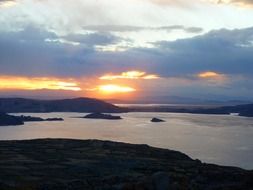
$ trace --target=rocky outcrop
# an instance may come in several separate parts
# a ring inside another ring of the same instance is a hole
[[[20,115],[22,116],[16,116],[14,117],[19,118],[24,122],[32,122],[43,121],[45,120],[39,117],[35,117],[29,116]]]
[[[198,160],[194,160],[182,153],[170,150],[155,148],[145,145],[136,145],[106,141],[90,140],[43,139],[39,140],[17,141],[0,141],[0,190],[7,190],[11,189],[20,190],[99,190],[183,190],[200,190],[204,189],[213,190],[252,190],[253,184],[253,171],[249,171],[233,167],[226,167],[202,163]]]
[[[64,119],[62,118],[48,118],[44,119],[39,117],[26,116],[20,115],[22,116],[14,116],[18,118],[19,118],[24,122],[32,122],[47,121],[64,121]]]
[[[154,123],[161,122],[166,122],[164,120],[157,118],[153,118],[152,117],[151,122],[156,122]]]
[[[64,119],[62,118],[48,118],[43,121],[64,121]]]
[[[118,120],[123,119],[119,116],[114,116],[110,114],[96,113],[92,113],[90,114],[89,114],[83,117],[83,118],[92,119],[99,119],[114,120]]]

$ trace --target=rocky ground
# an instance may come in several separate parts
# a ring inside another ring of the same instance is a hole
[[[202,163],[198,160],[193,160],[186,155],[176,151],[154,148],[144,145],[133,145],[129,144],[94,140],[83,140],[49,139],[43,139],[41,140],[19,141],[0,141],[0,190],[87,190],[189,190],[248,190],[253,189],[253,171],[247,171],[242,169],[231,167],[225,167]]]

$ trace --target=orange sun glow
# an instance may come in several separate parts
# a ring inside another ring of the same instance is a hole
[[[104,85],[98,86],[98,90],[101,92],[106,93],[127,93],[136,91],[136,89],[126,86],[115,85],[113,84],[107,84],[109,85]]]
[[[13,76],[0,76],[0,91],[1,89],[14,90],[40,90],[44,89],[53,90],[64,90],[77,91],[81,91],[81,88],[75,82],[71,81],[63,81],[59,79],[51,78],[44,78],[46,77],[38,78],[19,77]]]

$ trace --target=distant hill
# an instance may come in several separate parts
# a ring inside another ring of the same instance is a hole
[[[119,104],[172,104],[191,105],[210,105],[225,106],[240,105],[245,104],[249,104],[253,103],[253,101],[243,100],[235,100],[237,99],[231,100],[223,99],[219,99],[213,98],[215,99],[197,98],[186,97],[176,96],[161,96],[153,97],[145,96],[145,97],[134,99],[136,100],[130,100],[110,99],[106,99],[105,101],[110,103]]]
[[[125,112],[126,110],[125,108],[121,108],[106,102],[100,100],[89,98],[76,98],[72,99],[52,100],[37,100],[33,99],[15,98],[0,98],[0,111],[8,113],[18,113],[41,112],[95,112],[116,113]]]
[[[241,116],[249,117],[253,117],[253,104],[247,104],[243,105],[231,106],[226,106],[217,108],[202,110],[196,110],[201,112],[202,111],[209,113],[219,113],[224,114],[237,113]]]
[[[0,98],[0,112],[10,113],[49,112],[69,112],[106,113],[118,113],[130,111],[131,112],[170,112],[185,113],[208,114],[223,114],[238,113],[240,116],[253,117],[253,104],[249,104],[233,106],[224,106],[211,108],[209,107],[203,108],[191,106],[186,105],[182,107],[164,106],[138,107],[122,108],[106,102],[100,100],[89,98],[76,98],[72,99],[52,100],[41,100],[18,98]]]
[[[241,105],[231,106],[207,107],[203,106],[204,107],[196,106],[185,105],[183,106],[166,106],[157,105],[145,107],[146,106],[135,106],[129,107],[129,111],[132,112],[165,112],[184,113],[203,114],[227,114],[236,113],[240,115],[241,116],[249,117],[253,117],[253,104],[245,104]]]

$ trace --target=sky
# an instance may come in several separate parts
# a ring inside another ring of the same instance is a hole
[[[175,96],[211,100],[253,100],[253,0],[112,0],[0,0],[0,96],[18,96],[47,98],[76,97],[84,96],[105,99],[140,100],[168,99]]]

